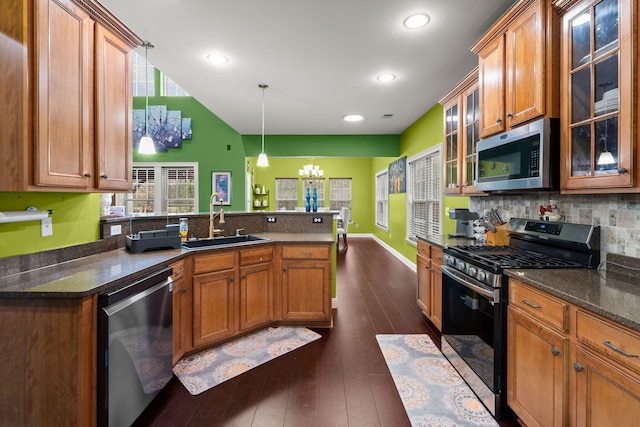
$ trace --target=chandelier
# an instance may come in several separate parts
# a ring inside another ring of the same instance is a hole
[[[303,178],[308,178],[310,179],[315,178],[319,178],[323,176],[323,171],[318,165],[314,165],[311,163],[306,165],[305,166],[304,164],[303,169],[299,169],[299,176]]]

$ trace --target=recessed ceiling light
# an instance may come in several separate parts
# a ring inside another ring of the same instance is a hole
[[[207,60],[212,63],[218,65],[225,64],[229,62],[229,60],[226,56],[219,54],[210,54],[207,56]]]
[[[381,74],[377,76],[377,80],[381,82],[388,82],[393,80],[397,77],[393,74],[387,73],[383,74]]]
[[[420,14],[415,14],[408,17],[404,20],[403,24],[406,28],[411,29],[415,29],[420,28],[425,26],[429,23],[430,19],[429,15],[422,13],[418,13]]]
[[[363,120],[364,117],[362,115],[358,114],[350,114],[344,116],[344,120],[350,122],[355,122]]]

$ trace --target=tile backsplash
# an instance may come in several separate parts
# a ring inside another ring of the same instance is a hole
[[[574,195],[561,195],[557,193],[532,193],[523,195],[494,195],[486,197],[471,197],[469,209],[482,215],[485,210],[494,208],[501,211],[505,220],[512,217],[529,218],[540,218],[539,209],[540,205],[548,205],[550,200],[557,200],[562,222],[589,224],[601,226],[601,248],[603,252],[634,257],[640,257],[640,194]]]

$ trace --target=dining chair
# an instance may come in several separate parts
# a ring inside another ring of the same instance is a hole
[[[349,223],[350,222],[351,210],[346,207],[342,207],[336,230],[337,238],[337,247],[339,250],[339,242],[340,236],[342,236],[345,249],[347,249],[348,245],[347,240],[347,235]]]

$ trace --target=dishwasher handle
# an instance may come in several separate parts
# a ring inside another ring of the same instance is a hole
[[[100,295],[99,302],[101,307],[107,307],[125,299],[131,296],[139,293],[155,285],[165,281],[172,275],[173,271],[172,267],[164,267],[140,278],[119,288]]]

